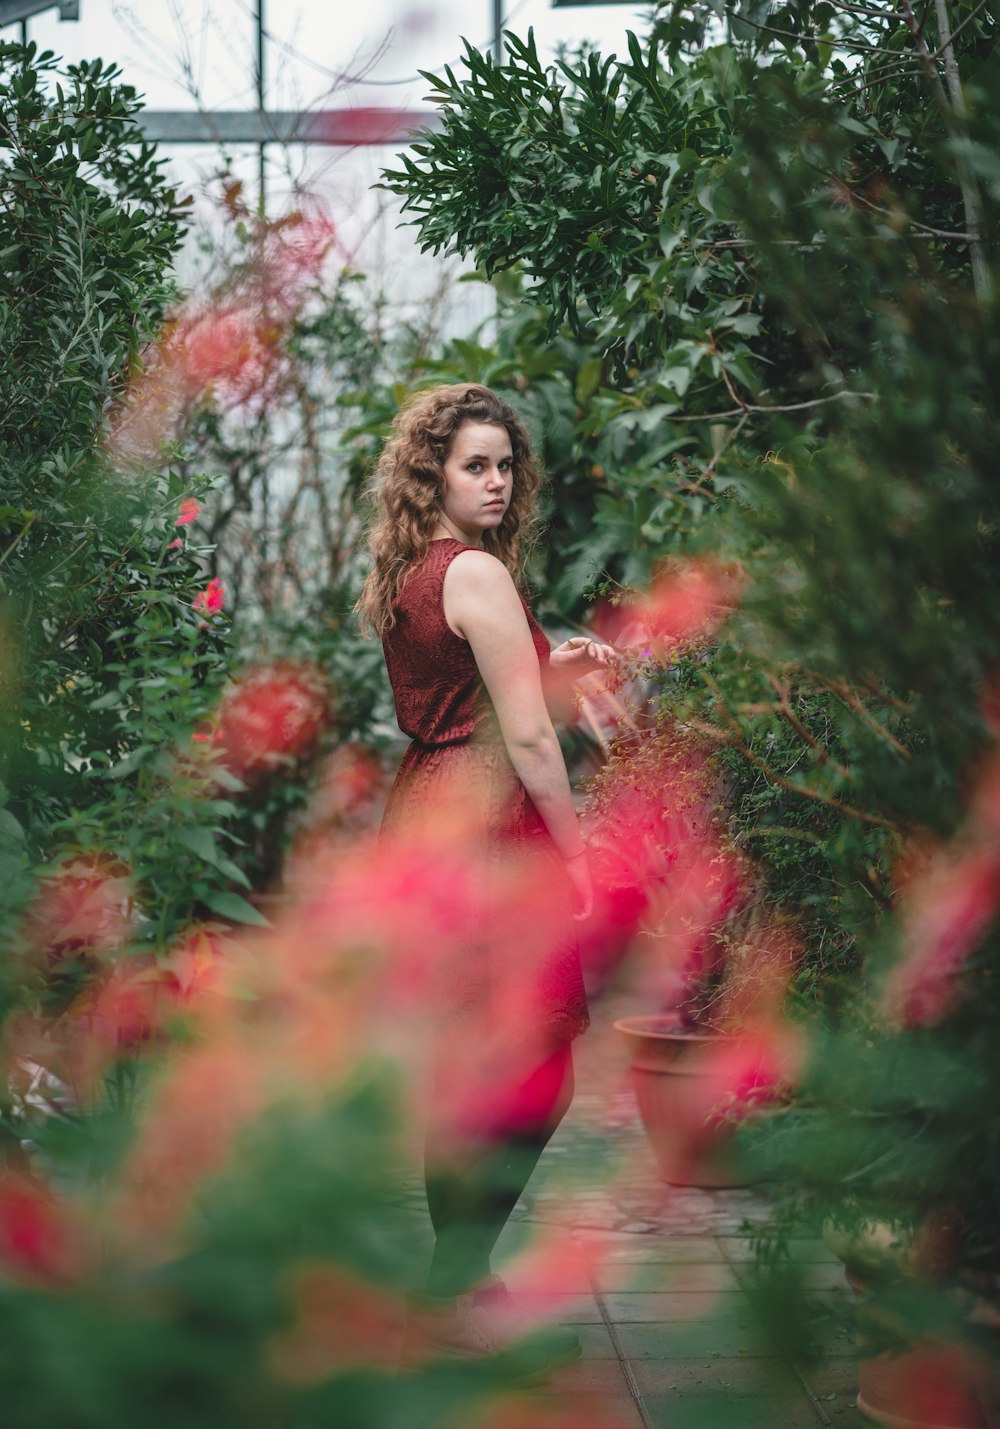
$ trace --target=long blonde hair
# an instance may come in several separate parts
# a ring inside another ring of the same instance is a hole
[[[373,564],[356,605],[363,630],[371,630],[382,639],[396,622],[393,607],[410,569],[424,558],[440,515],[440,504],[445,488],[444,466],[457,430],[466,423],[479,422],[503,426],[511,439],[513,480],[512,498],[499,527],[484,533],[482,547],[501,560],[519,584],[522,559],[538,521],[537,499],[542,479],[525,428],[512,408],[486,387],[474,383],[447,384],[416,395],[396,415],[391,438],[386,442],[366,491],[374,509],[368,535]]]

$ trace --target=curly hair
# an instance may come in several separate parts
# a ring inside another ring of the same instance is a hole
[[[498,528],[484,532],[482,547],[501,560],[519,585],[521,580],[521,565],[538,523],[537,500],[542,478],[526,430],[513,409],[486,387],[473,383],[446,384],[415,395],[396,415],[391,438],[387,441],[365,492],[374,507],[367,538],[374,563],[356,605],[363,630],[372,630],[382,639],[395,623],[394,605],[410,569],[424,558],[438,519],[445,485],[444,468],[456,431],[467,422],[486,423],[505,427],[511,441],[513,481],[511,501]]]

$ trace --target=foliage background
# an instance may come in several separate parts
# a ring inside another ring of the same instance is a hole
[[[893,1217],[913,1227],[945,1205],[962,1229],[955,1265],[995,1264],[1000,1242],[992,1210],[1000,1154],[986,1126],[996,988],[995,895],[939,914],[948,931],[928,951],[938,1001],[933,1012],[888,1016],[881,982],[893,959],[916,958],[903,869],[966,847],[969,799],[996,736],[988,693],[996,676],[998,625],[995,480],[997,349],[994,253],[997,206],[997,17],[991,4],[924,7],[794,3],[771,7],[657,6],[647,39],[632,38],[627,59],[573,54],[546,68],[528,40],[510,34],[503,68],[469,50],[461,71],[428,77],[445,125],[385,175],[429,249],[472,255],[487,273],[518,269],[524,298],[551,335],[584,343],[594,354],[576,378],[575,452],[598,452],[591,547],[612,583],[680,555],[736,561],[748,578],[739,611],[707,658],[664,668],[659,678],[662,739],[685,727],[716,743],[731,790],[731,836],[752,852],[769,897],[796,915],[807,944],[797,988],[814,1055],[796,1109],[767,1128],[764,1155],[786,1182],[792,1216]]]
[[[686,730],[711,743],[728,792],[731,840],[752,853],[765,897],[795,919],[806,945],[792,1000],[811,1052],[795,1101],[756,1134],[756,1153],[780,1183],[772,1250],[792,1225],[888,1218],[914,1235],[949,1224],[949,1252],[893,1323],[954,1328],[954,1281],[998,1268],[996,1086],[997,841],[993,776],[998,629],[996,212],[1000,193],[1000,85],[993,4],[939,0],[925,11],[797,0],[776,7],[658,6],[624,59],[572,53],[545,69],[528,39],[510,35],[503,67],[469,49],[463,73],[429,77],[446,122],[384,177],[404,198],[425,246],[467,254],[502,293],[496,342],[439,344],[425,332],[377,343],[379,308],[350,274],[309,281],[268,346],[269,404],[233,397],[226,365],[186,404],[157,457],[120,469],[102,435],[176,299],[169,272],[184,213],[132,125],[136,96],[99,62],[57,76],[52,58],[2,47],[1,328],[5,343],[2,475],[3,678],[13,692],[1,718],[7,1035],[18,1013],[72,1010],[83,985],[109,971],[85,937],[56,937],[39,965],[19,913],[75,853],[80,881],[127,873],[139,917],[121,954],[165,957],[188,928],[255,918],[244,894],[276,871],[325,754],[342,740],[382,735],[386,708],[376,652],[359,656],[346,615],[360,572],[360,525],[352,501],[395,407],[417,382],[478,378],[511,395],[536,435],[551,477],[549,538],[533,569],[543,610],[566,623],[587,617],[587,596],[643,585],[662,561],[711,558],[745,574],[740,609],[716,639],[653,670],[658,740]],[[261,1197],[212,1181],[191,1219],[191,1251],[150,1273],[130,1266],[52,1299],[40,1264],[4,1280],[4,1309],[19,1348],[2,1369],[12,1387],[38,1345],[74,1343],[91,1323],[110,1329],[91,1344],[93,1394],[65,1407],[82,1424],[132,1421],[138,1382],[122,1371],[162,1338],[220,1424],[294,1402],[299,1423],[350,1410],[361,1423],[389,1422],[413,1407],[378,1375],[334,1374],[319,1391],[237,1392],[232,1368],[294,1315],[285,1271],[303,1250],[337,1258],[341,1249],[309,1241],[317,1216],[309,1152],[355,1147],[362,1171],[389,1153],[393,1118],[365,1102],[379,1072],[335,1086],[329,1124],[291,1119],[261,1134]],[[210,748],[192,755],[244,661],[278,650],[322,664],[343,700],[325,741],[247,790]],[[100,1097],[81,1114],[31,1124],[46,1170],[88,1201],[122,1156],[163,1048],[118,1026]],[[260,287],[275,233],[249,224],[233,194],[232,252],[210,301],[227,320],[271,299]],[[914,937],[914,890],[974,861],[983,874],[965,901],[929,905],[937,942]],[[386,1247],[365,1242],[358,1273],[396,1293],[385,1267],[409,1233],[385,1206]],[[333,534],[311,566],[274,535],[299,510]],[[200,597],[219,574],[254,612],[239,640]],[[915,966],[932,996],[903,1016],[885,1000],[895,969]],[[8,1093],[2,1116],[8,1165],[22,1170],[25,1107]],[[426,1385],[428,1417],[482,1389],[446,1376]],[[301,486],[272,488],[263,457],[301,461]],[[201,1362],[192,1326],[213,1325],[227,1356]],[[337,1183],[346,1225],[368,1181]],[[205,500],[200,524],[177,535],[182,500]],[[321,431],[316,412],[332,388],[338,401]],[[281,1183],[281,1166],[303,1166],[302,1184]],[[260,1297],[240,1297],[252,1264]]]

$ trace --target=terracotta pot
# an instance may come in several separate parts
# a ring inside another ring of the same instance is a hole
[[[861,1353],[858,1369],[858,1409],[871,1420],[890,1429],[996,1429],[1000,1424],[1000,1377],[995,1364],[966,1345],[927,1338],[901,1353]],[[846,1281],[858,1295],[869,1294],[885,1283],[919,1274],[919,1238],[889,1221],[866,1221],[848,1233],[827,1223],[822,1229],[823,1240],[844,1264]],[[984,1304],[982,1314],[971,1313],[969,1319],[988,1318],[993,1307]]]
[[[670,1184],[714,1188],[746,1185],[753,1179],[741,1165],[733,1142],[734,1122],[725,1115],[732,1104],[731,1069],[719,1051],[739,1046],[739,1039],[678,1030],[677,1023],[660,1015],[620,1018],[613,1026],[625,1037],[631,1061],[631,1074],[642,1122],[654,1152],[661,1179]]]
[[[859,1363],[857,1408],[868,1418],[891,1429],[988,1429],[992,1416],[988,1418],[981,1391],[986,1388],[982,1378],[988,1369],[964,1346],[925,1341],[900,1354],[882,1354],[862,1358]]]

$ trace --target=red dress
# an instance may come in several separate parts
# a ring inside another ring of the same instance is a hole
[[[448,1009],[484,1019],[484,1026],[514,1009],[522,1030],[551,1042],[575,1036],[587,1028],[589,1020],[564,866],[541,818],[513,768],[469,643],[454,633],[444,617],[443,584],[450,562],[468,546],[450,538],[431,542],[424,562],[412,570],[394,607],[397,620],[382,642],[400,729],[412,739],[389,794],[382,826],[383,836],[417,835],[451,808],[463,817],[484,891],[474,924],[447,983]],[[540,663],[548,662],[550,645],[522,597],[525,614]]]

